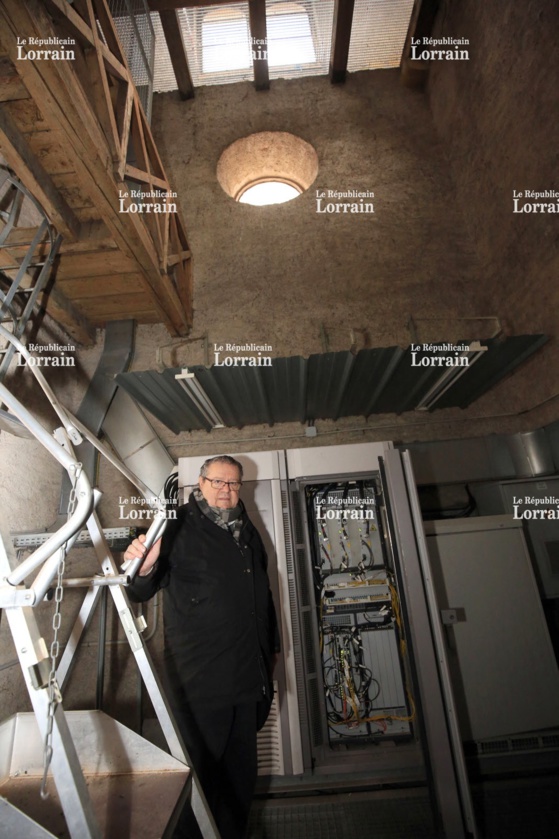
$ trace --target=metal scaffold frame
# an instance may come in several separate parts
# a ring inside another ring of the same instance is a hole
[[[45,746],[45,775],[49,763],[70,836],[74,839],[99,839],[101,835],[77,752],[62,704],[59,686],[66,682],[81,638],[104,586],[108,587],[129,643],[173,758],[188,771],[190,761],[141,634],[144,625],[134,615],[124,588],[134,578],[143,560],[134,560],[120,574],[95,511],[102,492],[92,487],[72,448],[87,440],[138,489],[154,512],[154,517],[146,536],[147,550],[162,534],[166,524],[166,505],[106,446],[60,404],[41,371],[30,365],[32,372],[62,424],[52,435],[0,381],[0,400],[9,410],[66,470],[72,485],[68,520],[21,563],[17,564],[11,536],[1,515],[0,522],[0,608],[5,611],[35,715]],[[89,532],[102,573],[88,591],[58,667],[54,670],[55,654],[51,648],[51,656],[40,634],[33,609],[42,602],[49,589],[56,587],[56,609],[62,584],[62,573],[66,555],[85,526]],[[195,773],[190,771],[187,794],[204,839],[218,839],[218,833]],[[26,360],[30,357],[26,347],[1,324],[0,336],[10,343]],[[24,583],[35,571],[36,575],[27,587]]]

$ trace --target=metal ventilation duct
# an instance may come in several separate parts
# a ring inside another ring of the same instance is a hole
[[[188,369],[226,427],[299,421],[303,423],[316,420],[386,413],[401,413],[415,409],[436,384],[445,367],[411,367],[411,349],[391,348],[363,349],[355,355],[350,352],[337,352],[312,355],[306,359],[301,357],[273,358],[271,367],[217,367],[193,366]],[[175,433],[203,429],[210,431],[215,424],[176,378],[182,371],[178,368],[168,368],[162,372],[152,371],[118,374],[117,381],[136,400]],[[488,350],[450,386],[432,408],[467,407],[514,369],[546,342],[545,335],[533,335],[483,341]]]

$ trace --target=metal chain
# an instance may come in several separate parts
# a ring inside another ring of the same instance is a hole
[[[43,775],[40,790],[41,799],[46,799],[50,796],[46,787],[47,777],[53,754],[52,739],[54,717],[57,706],[62,702],[62,697],[56,677],[56,669],[60,648],[58,635],[61,624],[61,606],[63,598],[63,578],[65,571],[65,561],[68,548],[66,543],[59,548],[60,556],[57,571],[57,582],[55,592],[55,608],[52,622],[53,636],[50,648],[50,669],[48,681],[48,693],[47,724],[44,742],[43,755]],[[82,463],[77,463],[75,469],[75,473],[69,497],[67,508],[67,521],[71,517],[75,509],[77,502],[76,484],[82,470]]]

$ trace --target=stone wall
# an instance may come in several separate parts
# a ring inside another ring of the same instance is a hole
[[[443,143],[456,189],[455,201],[462,208],[464,224],[474,243],[479,263],[479,282],[485,286],[493,309],[512,333],[542,332],[551,336],[550,344],[510,380],[525,406],[542,406],[525,416],[526,427],[535,427],[557,419],[559,383],[559,353],[557,342],[559,299],[559,214],[513,213],[513,192],[559,190],[556,127],[559,121],[559,56],[556,45],[559,9],[554,0],[528,0],[522,3],[477,2],[473,0],[447,0],[439,17],[434,35],[470,39],[470,60],[466,62],[431,62],[428,92],[434,123]]]

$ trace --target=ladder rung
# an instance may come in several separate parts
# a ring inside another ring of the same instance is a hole
[[[3,265],[0,267],[4,270],[15,270],[19,271],[21,267],[21,264],[14,263],[9,265]],[[32,268],[44,267],[45,263],[44,261],[42,262],[38,262],[30,263],[27,267],[26,271]]]
[[[31,240],[29,241],[11,242],[7,241],[2,245],[0,245],[0,248],[17,248],[28,247],[34,242]],[[44,244],[46,243],[45,239],[41,239],[38,244]]]

